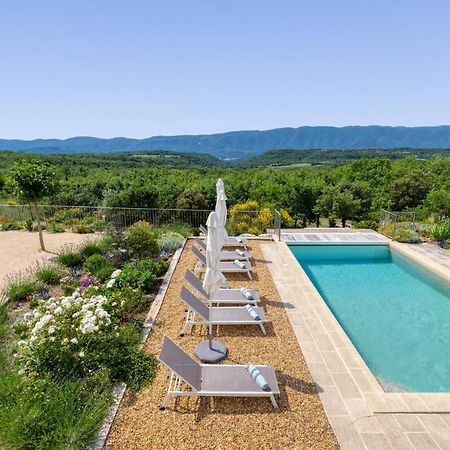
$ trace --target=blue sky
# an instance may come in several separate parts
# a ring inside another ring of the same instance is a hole
[[[78,135],[145,137],[154,135],[195,134],[247,129],[267,129],[286,126],[387,124],[408,126],[450,124],[450,3],[446,0],[271,0],[216,1],[212,0],[136,0],[16,1],[0,0],[0,138],[65,138]]]

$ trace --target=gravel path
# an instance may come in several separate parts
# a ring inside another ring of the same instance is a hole
[[[253,241],[251,250],[256,262],[254,281],[250,281],[244,276],[228,277],[231,287],[245,286],[259,289],[262,296],[262,303],[270,322],[267,326],[268,336],[263,336],[258,326],[236,327],[219,327],[218,336],[229,348],[229,355],[223,364],[244,364],[250,361],[255,363],[272,365],[276,368],[281,394],[277,399],[280,409],[276,412],[267,398],[221,398],[207,399],[183,398],[173,399],[165,411],[158,410],[166,394],[169,371],[160,365],[155,379],[150,385],[136,394],[127,393],[118,412],[106,445],[107,449],[276,449],[334,449],[339,448],[332,429],[325,414],[315,386],[267,266],[263,260],[259,244]],[[167,335],[191,355],[196,344],[206,337],[206,327],[198,327],[183,337],[178,337],[183,323],[185,309],[178,297],[186,269],[194,267],[194,258],[189,250],[193,242],[188,242],[175,271],[146,347],[149,352],[159,354],[163,337]]]
[[[61,233],[48,233],[44,232],[44,241],[48,252],[43,252],[39,250],[39,238],[37,232],[17,231],[2,231],[0,234],[0,286],[2,286],[6,275],[14,272],[23,271],[35,263],[45,261],[55,257],[56,252],[65,244],[80,244],[88,240],[96,239],[99,235],[87,235],[67,232]]]

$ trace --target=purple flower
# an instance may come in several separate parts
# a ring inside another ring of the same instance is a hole
[[[81,279],[80,280],[80,286],[84,288],[86,288],[90,286],[92,284],[93,280],[91,277],[88,276]]]
[[[442,241],[438,241],[437,244],[439,247],[444,248],[446,246],[447,242],[446,240],[440,240]]]

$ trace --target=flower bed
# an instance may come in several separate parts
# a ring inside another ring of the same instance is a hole
[[[128,243],[136,227],[94,243],[86,244],[82,249],[64,249],[59,260],[67,266],[66,275],[55,285],[47,286],[51,298],[28,297],[26,303],[4,305],[5,314],[0,314],[0,341],[12,350],[2,352],[0,363],[5,375],[0,386],[0,447],[29,448],[85,448],[95,435],[112,401],[112,386],[118,382],[126,382],[131,391],[136,391],[154,378],[157,358],[141,349],[143,316],[150,306],[173,253],[158,245],[156,232],[147,224],[139,223],[139,235],[146,234],[148,247]],[[66,401],[74,402],[75,396],[78,400],[69,420],[56,413]],[[24,402],[29,406],[25,410],[19,406]],[[23,429],[23,423],[28,423],[27,430]],[[26,391],[30,395],[24,400]]]

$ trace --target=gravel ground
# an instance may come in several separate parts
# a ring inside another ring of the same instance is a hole
[[[260,291],[269,322],[266,327],[269,335],[263,336],[258,326],[234,327],[219,327],[216,335],[228,346],[229,355],[224,364],[245,364],[250,361],[259,364],[267,364],[276,367],[281,394],[277,399],[280,409],[274,410],[268,398],[173,398],[168,408],[164,412],[159,410],[168,386],[168,370],[160,365],[156,378],[150,385],[136,394],[127,393],[117,415],[106,445],[106,449],[257,449],[328,449],[339,448],[333,432],[324,412],[314,384],[267,267],[262,258],[258,243],[253,240],[251,252],[255,259],[255,277],[251,282],[244,276],[228,277],[231,287],[257,287]],[[206,337],[206,327],[196,327],[193,332],[183,337],[179,336],[183,322],[185,309],[178,297],[186,268],[194,268],[194,258],[190,251],[192,242],[188,242],[179,262],[146,347],[149,352],[159,354],[163,338],[166,334],[191,355],[197,343]]]
[[[2,231],[0,234],[0,248],[1,252],[0,263],[0,287],[6,275],[15,272],[19,272],[27,269],[35,263],[49,260],[55,257],[58,250],[65,244],[73,244],[77,245],[88,240],[97,239],[99,235],[91,234],[88,235],[68,232],[60,233],[48,233],[44,232],[44,241],[46,246],[47,252],[40,251],[39,237],[37,232],[18,231]]]

